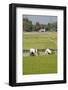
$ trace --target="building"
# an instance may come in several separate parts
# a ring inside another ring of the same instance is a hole
[[[39,32],[45,32],[47,30],[43,29],[40,29]]]

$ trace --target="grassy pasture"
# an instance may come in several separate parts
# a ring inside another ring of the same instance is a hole
[[[21,72],[25,75],[32,74],[44,74],[53,73],[57,73],[57,55],[55,54],[51,54],[53,55],[39,56],[24,56],[23,58],[23,62],[22,60],[23,64],[22,67],[23,65],[22,69],[23,67],[23,72]],[[56,32],[44,32],[40,33],[28,32],[30,33],[27,32],[25,33],[24,34],[24,40],[23,38],[24,45],[24,49],[27,49],[34,48],[42,49],[45,48],[43,49],[47,48],[56,49],[57,47],[57,36]]]
[[[57,59],[56,55],[49,55],[45,56],[30,56],[24,57],[23,66],[24,70],[23,68],[23,74],[27,75],[30,74],[40,74],[53,73],[57,73]]]
[[[24,49],[37,48],[41,49],[42,48],[50,48],[54,49],[58,47],[56,45],[57,39],[56,32],[50,32],[38,33],[34,33],[28,32],[30,33],[24,33],[24,42],[23,40],[24,44]]]

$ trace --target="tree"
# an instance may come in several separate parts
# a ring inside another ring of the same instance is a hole
[[[23,30],[28,32],[32,31],[32,21],[30,21],[26,18],[24,18],[23,21]]]
[[[39,30],[41,27],[39,23],[40,22],[36,22],[35,29],[35,31],[39,31]]]
[[[46,25],[42,24],[40,25],[43,30],[45,27],[45,26]]]
[[[48,23],[46,27],[46,30],[49,31],[57,31],[57,22],[53,22],[55,23]]]
[[[33,25],[32,26],[32,31],[35,31],[35,27],[37,26]]]
[[[53,31],[57,31],[57,22],[50,23],[46,24],[41,24],[38,22],[37,21],[35,25],[32,24],[32,20],[31,22],[28,18],[24,18],[23,21],[23,30],[27,32],[38,31],[42,28],[43,29],[47,30],[45,31],[51,31],[49,32]]]

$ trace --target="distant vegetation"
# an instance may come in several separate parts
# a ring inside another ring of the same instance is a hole
[[[37,21],[35,25],[31,23],[33,22],[31,21],[27,18],[23,18],[23,30],[27,32],[38,31],[41,29],[41,28],[46,30],[47,31],[51,31],[49,32],[55,31],[56,33],[57,29],[57,22],[50,23],[46,24],[41,24],[38,22]]]

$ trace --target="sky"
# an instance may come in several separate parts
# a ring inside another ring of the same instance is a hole
[[[27,18],[32,21],[32,24],[36,24],[36,22],[39,22],[41,24],[46,24],[50,23],[57,22],[57,16],[46,16],[42,15],[44,16],[38,15],[23,15],[24,18]]]

